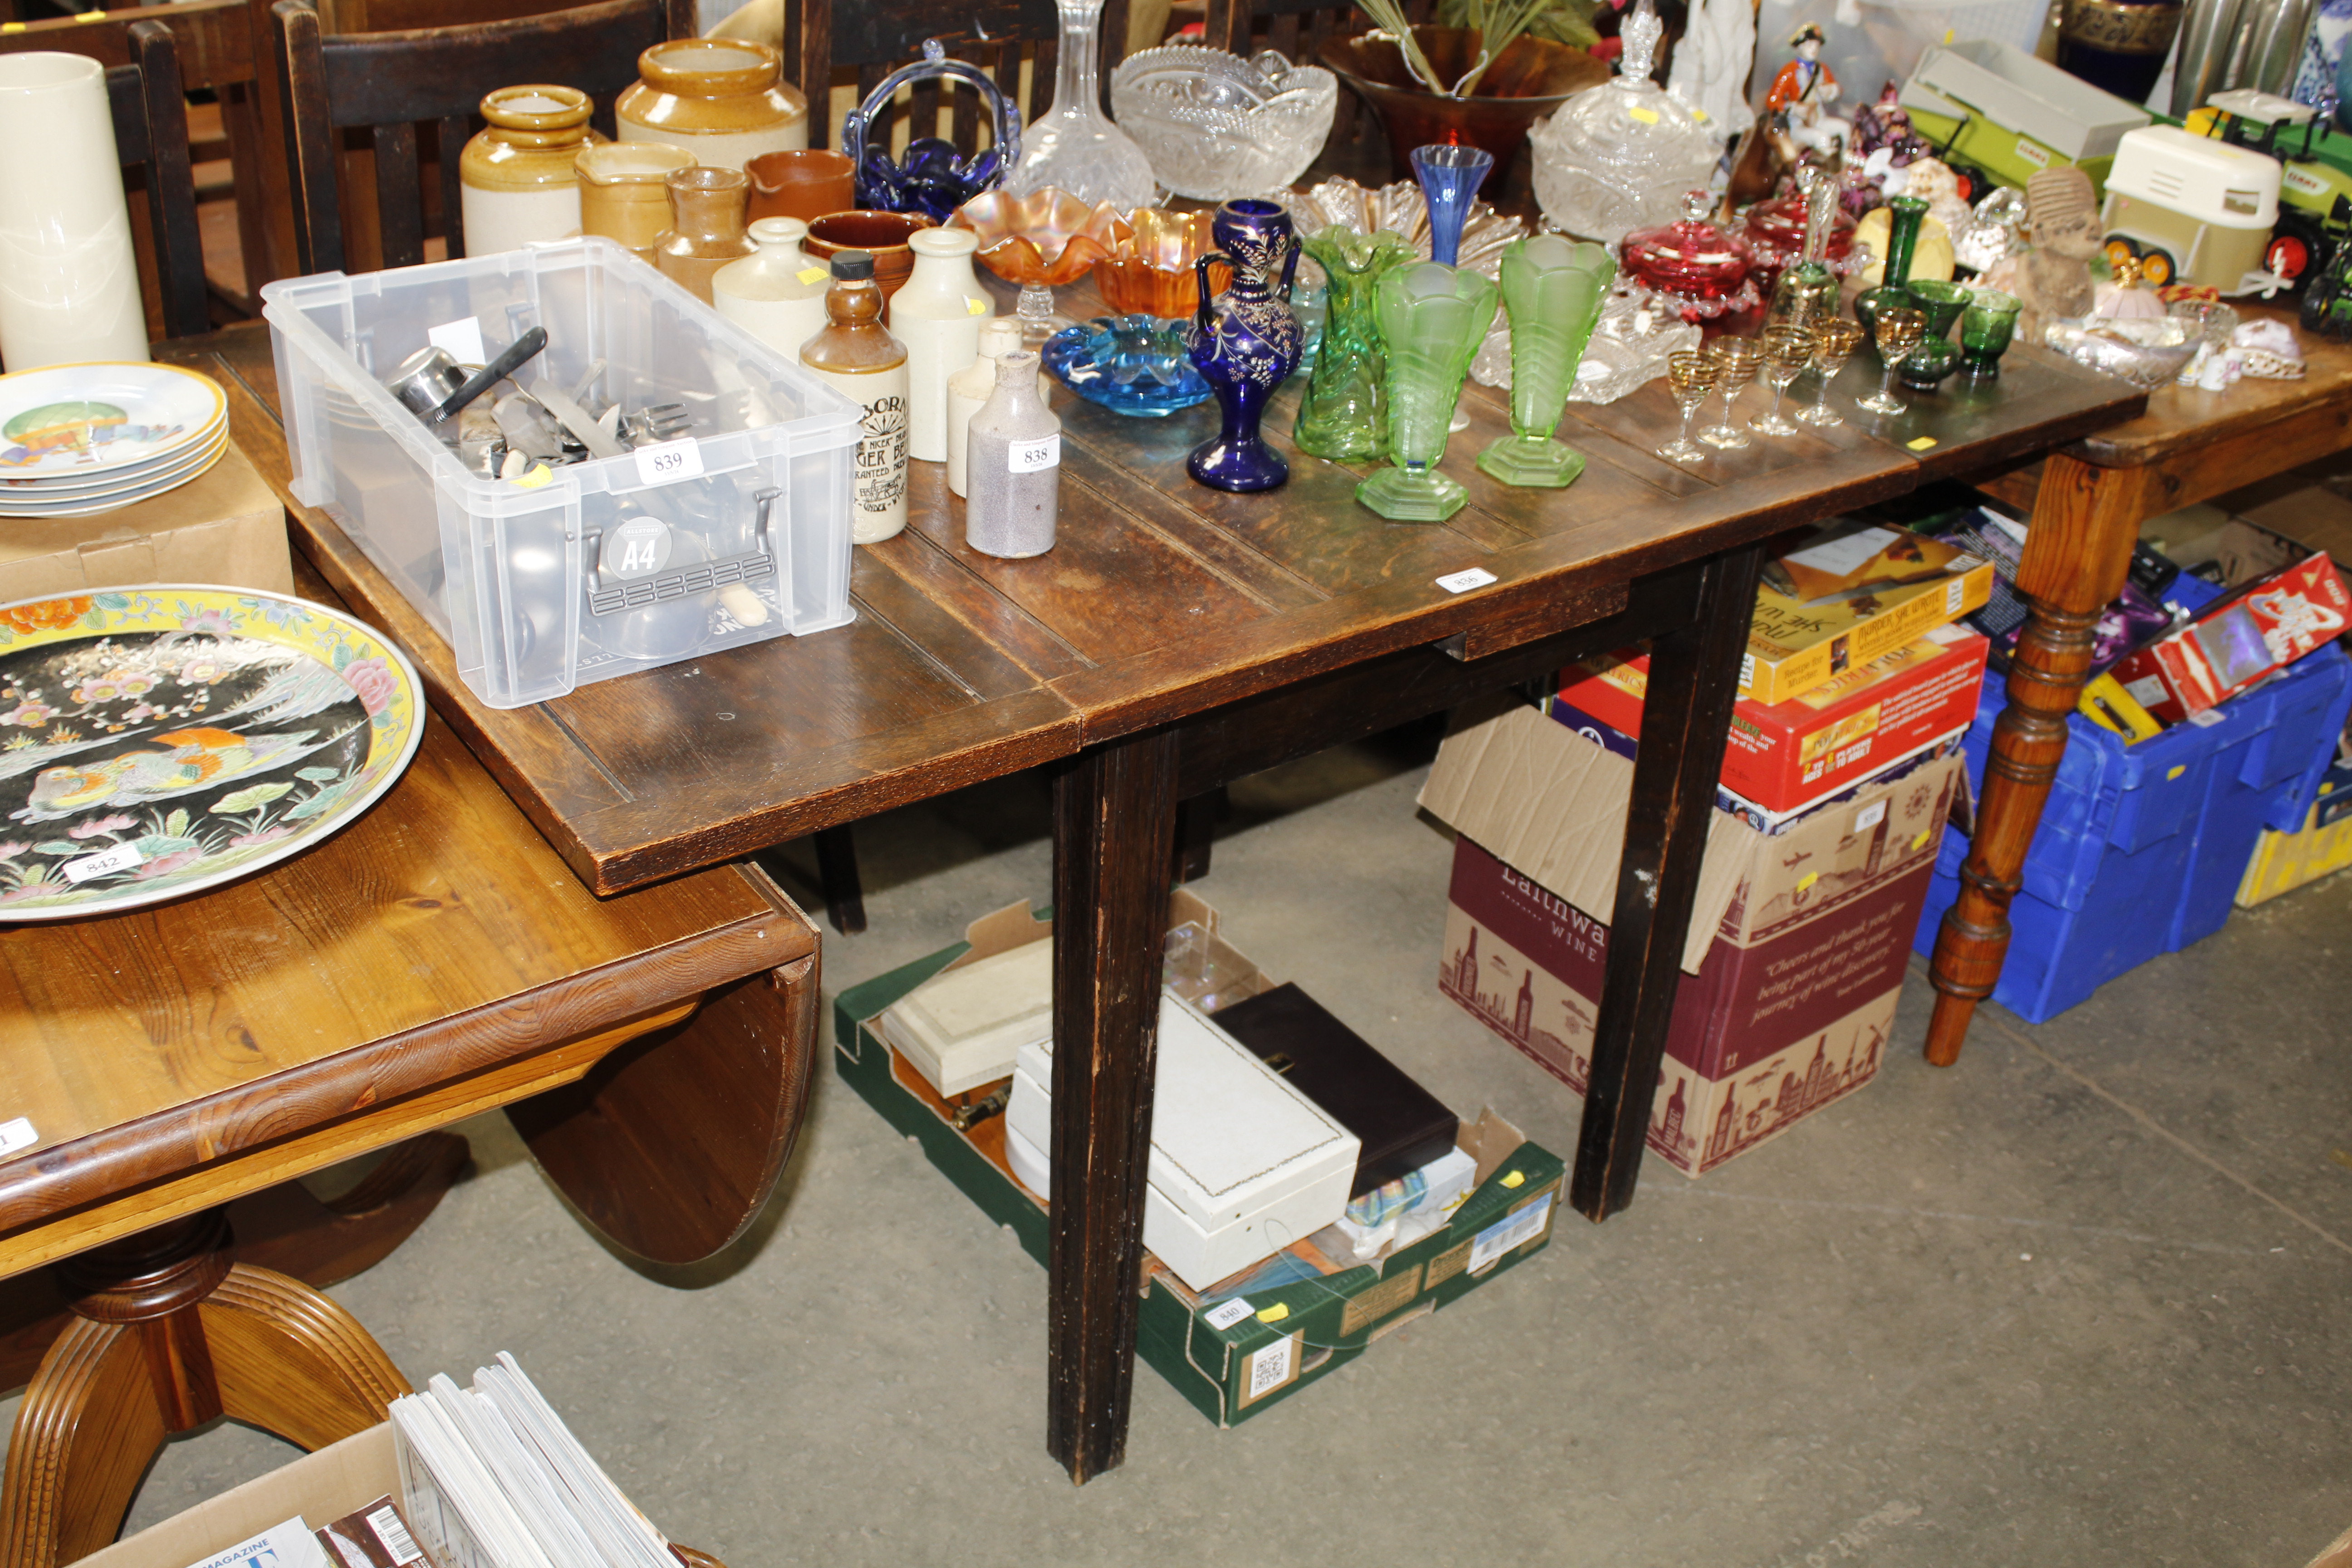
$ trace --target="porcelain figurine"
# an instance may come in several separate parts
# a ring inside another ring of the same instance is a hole
[[[1303,352],[1303,332],[1288,300],[1300,248],[1287,211],[1273,201],[1243,198],[1222,205],[1212,226],[1221,255],[1203,256],[1195,263],[1202,289],[1189,358],[1214,392],[1223,416],[1219,435],[1190,454],[1186,469],[1195,480],[1211,488],[1243,492],[1274,489],[1288,479],[1287,463],[1261,438],[1260,423],[1272,395],[1297,368]],[[1232,268],[1231,288],[1213,297],[1209,290],[1209,268],[1221,258]]]

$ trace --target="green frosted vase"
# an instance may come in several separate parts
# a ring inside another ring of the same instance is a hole
[[[1435,263],[1420,263],[1390,270],[1376,285],[1374,315],[1385,350],[1387,413],[1386,455],[1393,467],[1381,469],[1360,484],[1355,493],[1360,502],[1393,521],[1443,522],[1461,508],[1468,497],[1464,486],[1436,471],[1446,447],[1450,423],[1469,363],[1492,322],[1500,296],[1496,285],[1479,275]]]
[[[1294,443],[1305,453],[1337,461],[1374,459],[1382,452],[1385,437],[1381,344],[1373,311],[1373,290],[1381,277],[1414,258],[1411,245],[1402,237],[1385,229],[1367,237],[1335,224],[1302,238],[1303,249],[1323,268],[1328,278],[1324,329],[1307,388],[1294,426]]]
[[[1551,437],[1614,279],[1615,265],[1605,247],[1588,242],[1571,242],[1557,235],[1537,235],[1512,242],[1502,253],[1499,267],[1500,297],[1509,311],[1512,384],[1510,408],[1512,434],[1493,443],[1477,458],[1478,468],[1502,483],[1530,488],[1565,488],[1582,473],[1586,458]]]

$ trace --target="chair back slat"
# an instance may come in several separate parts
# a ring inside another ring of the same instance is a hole
[[[417,142],[414,123],[404,121],[373,125],[371,131],[374,159],[374,180],[381,246],[385,268],[415,266],[424,259],[424,233]],[[453,254],[462,254],[462,237],[457,231],[457,214],[450,214],[449,234]]]
[[[950,56],[980,65],[1019,107],[1024,123],[1036,118],[1052,100],[1060,18],[1052,0],[899,0],[879,5],[865,0],[836,5],[830,0],[786,0],[782,33],[789,73],[812,105],[811,146],[831,145],[835,135],[828,102],[835,68],[856,68],[861,103],[890,71],[919,57],[923,41],[937,37]],[[959,87],[931,81],[916,84],[906,101],[884,110],[881,122],[907,116],[914,135],[944,135],[967,155],[992,139],[989,118],[979,113],[971,94]],[[1124,56],[1129,0],[1108,0],[1104,8],[1102,71],[1107,96],[1108,71]],[[870,136],[877,146],[893,142],[877,122]],[[1030,60],[1028,96],[1022,95],[1024,57]],[[940,129],[938,112],[944,103],[950,122]]]
[[[471,133],[470,118],[466,116],[446,116],[436,121],[440,205],[450,255],[465,254],[462,213],[463,206],[461,168],[462,150]]]

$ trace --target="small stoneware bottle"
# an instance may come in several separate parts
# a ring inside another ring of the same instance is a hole
[[[969,435],[965,533],[967,545],[978,552],[1003,558],[1018,559],[1044,554],[1055,543],[1062,424],[1037,395],[1038,354],[1023,348],[995,360],[995,385],[990,400],[971,417]]]
[[[782,52],[765,43],[736,39],[679,38],[653,47],[639,56],[639,81],[622,91],[615,102],[615,120],[621,142],[664,142],[689,148],[704,166],[741,170],[749,160],[771,152],[803,148],[808,144],[808,107],[798,90],[781,83]]]
[[[884,542],[903,531],[907,517],[907,353],[881,323],[882,298],[872,278],[874,258],[867,253],[849,250],[831,258],[833,283],[824,301],[829,323],[800,347],[801,363],[856,403],[861,411],[859,441],[854,459],[853,543],[865,544]]]
[[[755,255],[722,266],[711,278],[714,307],[721,316],[739,323],[769,346],[796,361],[802,345],[827,323],[824,302],[831,278],[830,269],[810,259],[799,246],[807,227],[804,220],[778,216],[753,221],[747,233],[758,248]]]
[[[990,300],[974,277],[972,260],[979,237],[970,229],[941,227],[919,230],[908,237],[915,264],[907,281],[888,301],[889,329],[908,350],[909,385],[909,454],[918,460],[939,462],[947,459],[947,380],[972,363],[977,354],[981,322],[992,313]]]
[[[563,239],[582,232],[581,182],[574,163],[583,148],[603,139],[588,124],[593,107],[586,93],[564,85],[525,85],[495,89],[478,104],[487,126],[466,143],[460,159],[461,212],[466,253],[472,257],[515,249],[531,241]]]
[[[740,171],[698,166],[673,172],[665,178],[673,208],[672,227],[658,239],[654,258],[656,268],[708,304],[713,302],[711,278],[722,266],[756,253],[757,247],[745,234],[744,219],[749,192],[749,178]]]
[[[950,493],[961,498],[967,495],[967,440],[970,419],[993,393],[995,379],[994,361],[1003,354],[1020,350],[1024,340],[1017,319],[999,316],[982,321],[976,355],[972,363],[949,378],[946,412],[947,430],[947,479]],[[1041,403],[1047,395],[1042,368],[1039,373],[1038,393]]]

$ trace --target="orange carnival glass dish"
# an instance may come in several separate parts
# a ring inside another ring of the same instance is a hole
[[[1200,285],[1195,262],[1199,257],[1215,250],[1211,234],[1212,212],[1180,213],[1158,208],[1140,208],[1129,215],[1132,235],[1094,265],[1094,279],[1098,292],[1113,315],[1142,314],[1163,319],[1190,318],[1198,308]],[[1213,264],[1211,270],[1212,288],[1220,291],[1230,284],[1230,268]]]
[[[978,259],[998,277],[1022,286],[1017,310],[1025,342],[1038,342],[1070,322],[1055,315],[1052,288],[1072,283],[1134,237],[1134,229],[1108,201],[1093,205],[1049,185],[1016,197],[1001,190],[985,193],[961,206],[946,226],[971,230],[979,236]]]

